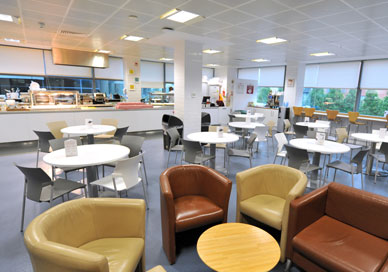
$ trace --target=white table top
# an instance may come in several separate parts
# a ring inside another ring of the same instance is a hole
[[[316,139],[302,138],[296,138],[298,139],[293,139],[289,142],[292,146],[309,151],[310,152],[318,152],[324,154],[338,154],[345,153],[350,151],[350,148],[346,145],[339,143],[331,141],[325,141],[323,145],[320,145],[316,143]]]
[[[260,127],[264,127],[265,125],[261,123],[253,122],[247,123],[249,122],[230,122],[228,125],[232,127],[238,128],[249,129],[254,129],[254,128],[259,126]]]
[[[83,167],[99,165],[104,164],[111,163],[124,158],[128,157],[130,151],[129,148],[121,145],[107,144],[94,144],[90,145],[83,145],[77,147],[78,151],[78,156],[66,157],[65,154],[65,149],[57,150],[48,154],[43,157],[43,161],[47,164],[62,168],[69,167]]]
[[[326,129],[330,128],[330,125],[325,123],[315,122],[297,122],[296,124],[300,126],[308,126],[310,128],[328,128]]]
[[[89,127],[85,125],[82,125],[78,126],[72,126],[61,129],[61,132],[65,134],[76,135],[82,136],[85,135],[95,135],[107,133],[116,130],[116,127],[108,125],[93,125]]]
[[[229,143],[238,141],[239,139],[238,135],[231,133],[223,133],[223,137],[218,137],[218,133],[216,132],[195,132],[197,133],[192,133],[188,135],[187,136],[188,139],[192,141],[196,141],[202,143],[216,144],[221,143]]]
[[[262,113],[257,113],[249,115],[250,118],[259,118],[264,117],[264,114]],[[232,114],[237,118],[246,118],[249,116],[246,114]]]
[[[380,134],[362,133],[355,133],[351,134],[351,137],[356,138],[356,139],[365,141],[377,143],[382,142],[388,142],[388,136],[387,134],[384,138],[380,138],[379,135]]]

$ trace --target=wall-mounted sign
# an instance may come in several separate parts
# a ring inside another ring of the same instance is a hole
[[[134,74],[134,70],[132,69],[130,69],[129,72],[130,74]]]
[[[254,92],[254,86],[252,85],[247,85],[247,88],[246,91],[247,89],[246,93],[249,94],[253,94]]]
[[[294,87],[295,81],[294,79],[288,79],[287,82],[287,87]]]

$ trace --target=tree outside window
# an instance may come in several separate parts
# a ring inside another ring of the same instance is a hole
[[[353,111],[356,100],[356,89],[348,89],[326,88],[304,88],[302,105],[314,108],[317,110],[321,110],[324,111],[328,109],[331,110],[338,110],[345,113]]]
[[[257,103],[267,104],[268,95],[272,90],[272,94],[283,92],[283,88],[275,87],[258,87],[257,98]]]

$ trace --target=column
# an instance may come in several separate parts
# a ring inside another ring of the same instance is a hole
[[[289,107],[296,106],[300,106],[302,105],[302,101],[304,85],[305,65],[303,64],[297,64],[293,65],[289,64],[287,67],[286,74],[286,78],[284,94],[284,103],[288,102]],[[288,86],[289,79],[293,80],[294,82],[293,86]]]
[[[174,90],[175,94],[174,107],[174,114],[184,122],[184,137],[191,133],[201,131],[201,113],[202,91],[202,46],[201,44],[189,41],[178,41],[175,43],[174,62]]]
[[[123,58],[124,66],[124,87],[127,91],[127,95],[128,97],[127,102],[140,102],[141,96],[140,72],[140,59],[141,58],[137,57],[128,56],[128,57]],[[138,81],[135,81],[137,77]]]

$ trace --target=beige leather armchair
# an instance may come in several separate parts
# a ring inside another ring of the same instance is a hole
[[[256,220],[281,231],[281,239],[280,243],[281,253],[281,261],[285,262],[285,255],[290,202],[303,194],[307,184],[307,177],[302,171],[285,166],[272,164],[259,166],[236,174],[237,194],[236,222],[246,222],[244,215],[248,216]]]
[[[39,272],[56,272],[119,271],[145,271],[145,205],[144,200],[136,199],[98,199],[81,199],[69,201],[54,207],[43,213],[32,221],[25,232],[24,240],[29,253],[34,271]]]

